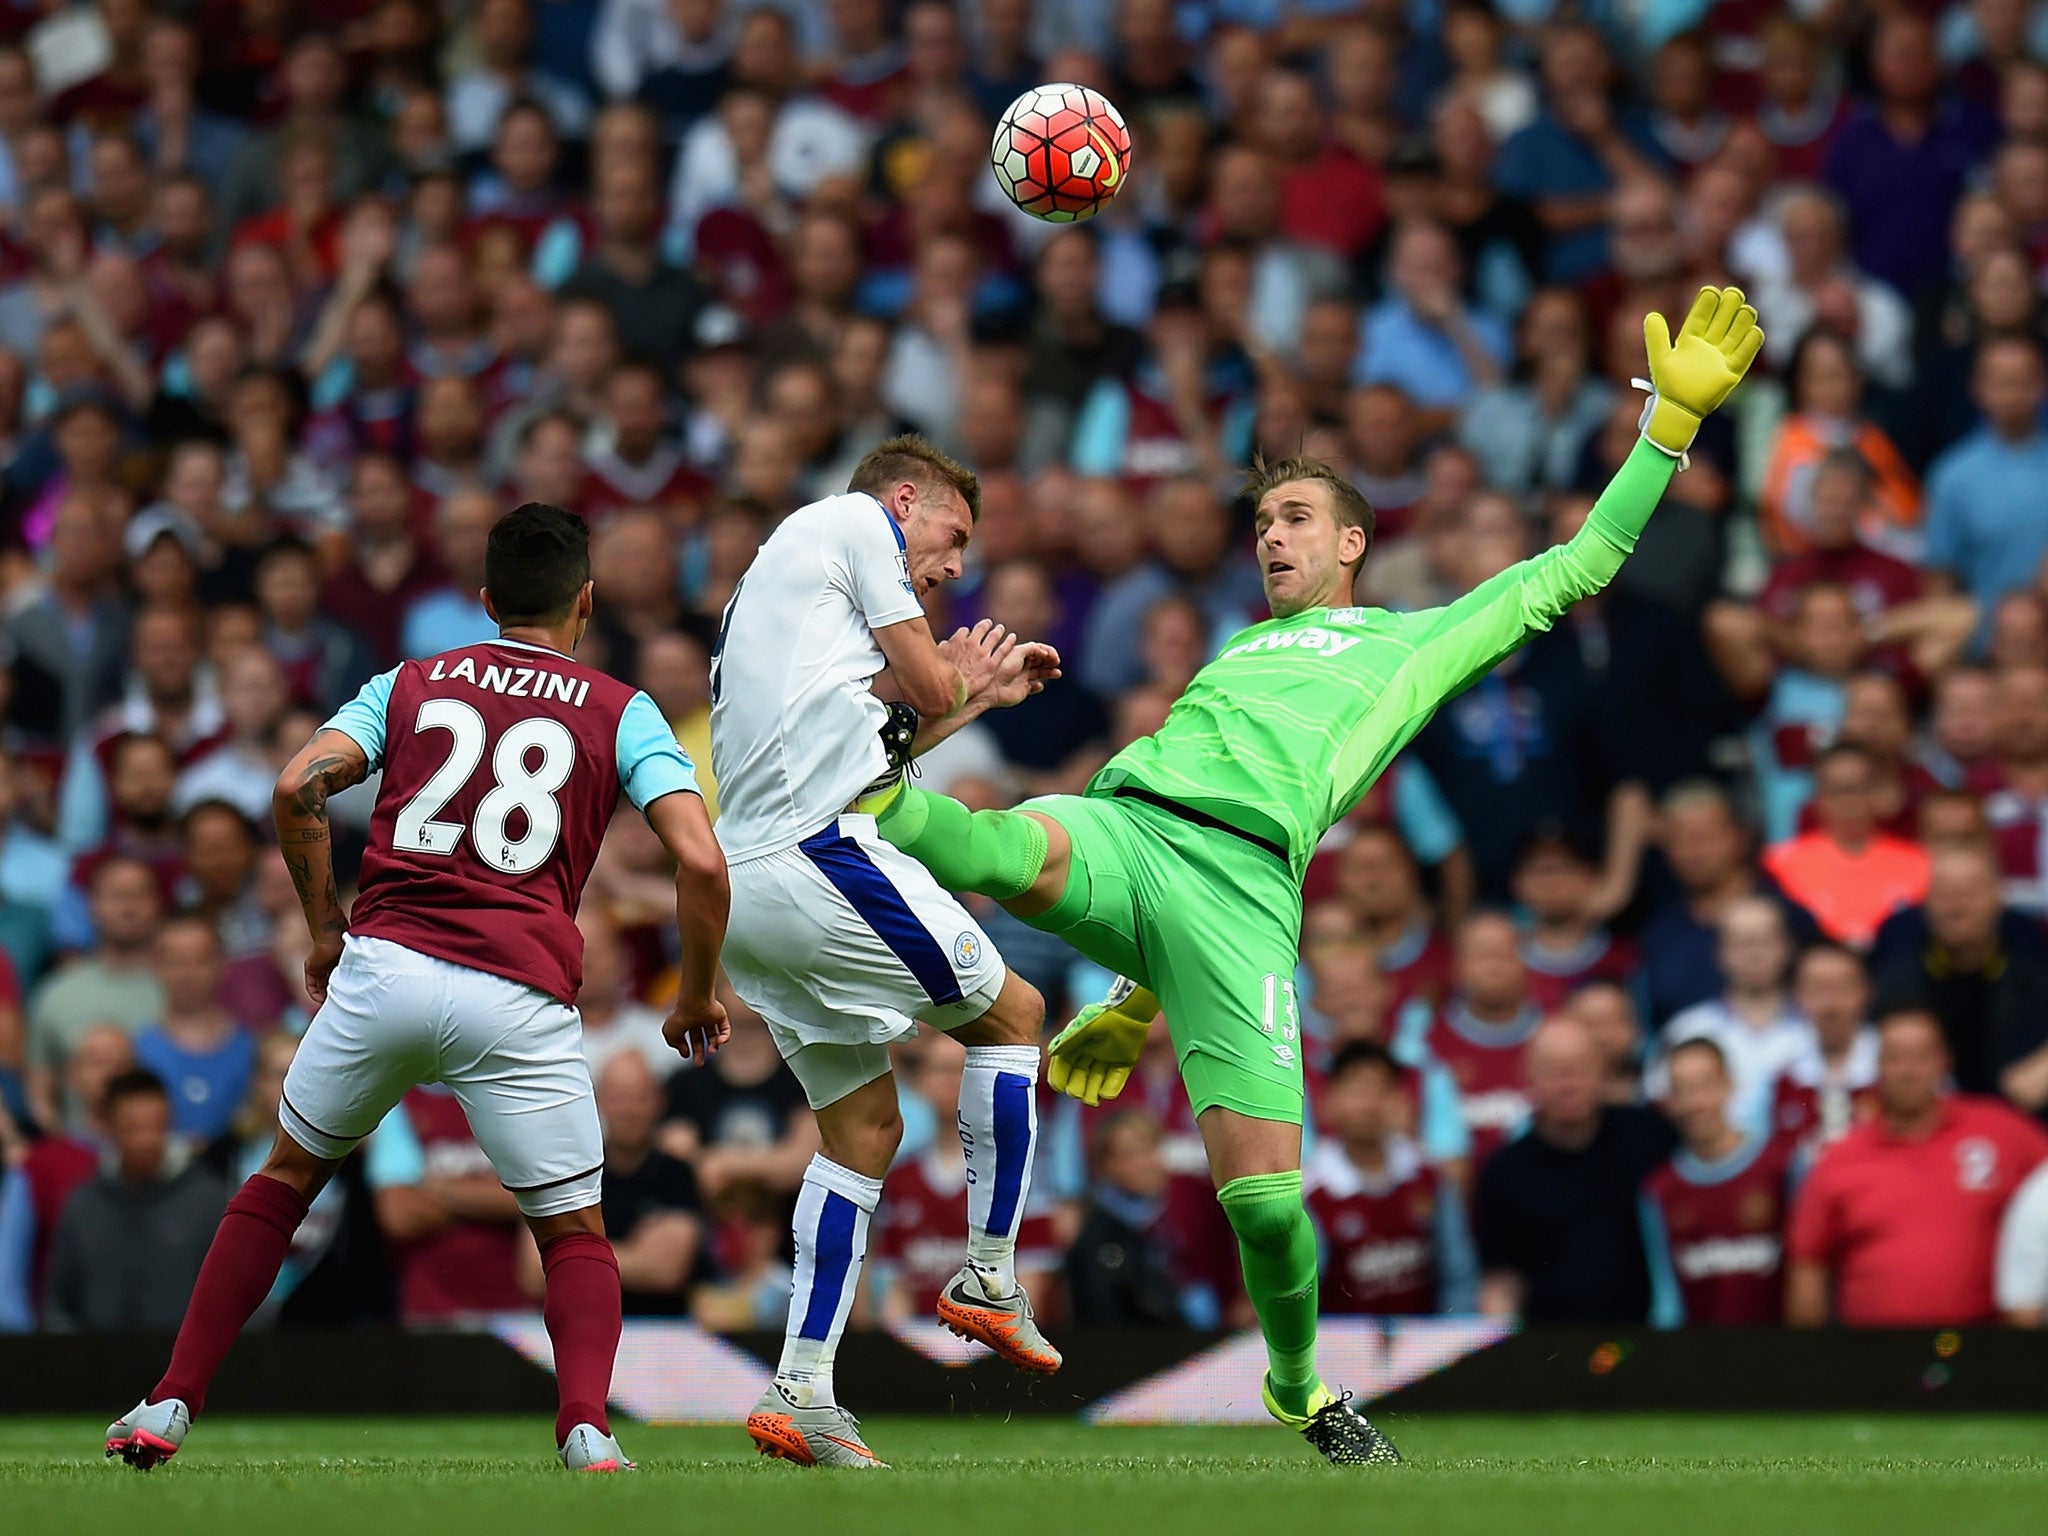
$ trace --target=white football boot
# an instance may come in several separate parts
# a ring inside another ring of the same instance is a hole
[[[839,1406],[799,1406],[789,1393],[773,1382],[752,1409],[746,1423],[747,1432],[762,1455],[804,1466],[829,1466],[871,1471],[888,1467],[864,1444],[856,1417]]]
[[[615,1438],[588,1424],[580,1424],[571,1429],[568,1437],[557,1451],[567,1471],[583,1473],[609,1473],[637,1471],[637,1465],[627,1458]]]
[[[107,1427],[105,1441],[105,1456],[109,1459],[117,1457],[138,1470],[150,1470],[175,1455],[191,1425],[191,1415],[184,1400],[171,1398],[155,1404],[145,1401]]]

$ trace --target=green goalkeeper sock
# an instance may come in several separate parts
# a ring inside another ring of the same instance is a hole
[[[964,803],[909,785],[876,820],[883,839],[925,865],[946,889],[1008,900],[1028,891],[1044,867],[1049,841],[1044,827],[1030,816],[1007,810],[970,811]]]
[[[1319,1379],[1315,1365],[1318,1301],[1318,1252],[1313,1227],[1303,1203],[1300,1171],[1241,1177],[1225,1184],[1217,1196],[1238,1239],[1244,1281],[1259,1320],[1269,1357],[1268,1377],[1275,1400],[1289,1413],[1305,1414]]]

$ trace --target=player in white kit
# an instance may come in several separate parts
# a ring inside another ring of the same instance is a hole
[[[1043,998],[1009,970],[975,920],[917,863],[888,845],[851,805],[890,766],[880,733],[891,712],[875,687],[889,689],[921,717],[920,746],[995,705],[1017,703],[1057,673],[1057,654],[985,624],[936,644],[919,598],[960,573],[980,494],[975,477],[918,437],[884,442],[857,467],[849,492],[798,509],[764,544],[727,606],[714,649],[712,739],[733,905],[722,959],[735,992],[764,1017],[817,1115],[822,1147],[806,1172],[795,1215],[795,1279],[782,1361],[746,1426],[762,1452],[808,1465],[881,1466],[833,1394],[833,1357],[859,1284],[868,1226],[902,1131],[887,1045],[928,1022],[968,1048],[958,1127],[968,1161],[969,1241],[963,1267],[941,1296],[940,1321],[1029,1371],[1057,1371],[1061,1358],[1039,1331],[1013,1268],[1034,1147]]]

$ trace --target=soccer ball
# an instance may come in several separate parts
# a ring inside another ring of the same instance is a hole
[[[1092,217],[1116,195],[1126,181],[1131,155],[1130,133],[1118,110],[1096,90],[1072,83],[1053,83],[1027,90],[1006,109],[992,139],[991,164],[1003,192],[1024,212],[1047,222],[1074,222]]]

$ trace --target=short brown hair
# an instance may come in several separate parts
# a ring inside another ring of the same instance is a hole
[[[1354,569],[1363,564],[1371,549],[1375,528],[1375,515],[1369,500],[1352,482],[1331,466],[1319,460],[1297,457],[1269,463],[1262,456],[1255,458],[1246,475],[1244,493],[1250,500],[1255,511],[1266,495],[1282,484],[1298,481],[1320,483],[1327,488],[1334,518],[1339,527],[1360,527],[1365,534],[1366,546]]]
[[[979,521],[981,488],[977,475],[919,434],[911,433],[895,436],[880,443],[860,461],[849,480],[848,493],[863,492],[880,498],[895,486],[906,480],[928,491],[946,487],[956,491],[966,503],[972,519]]]

